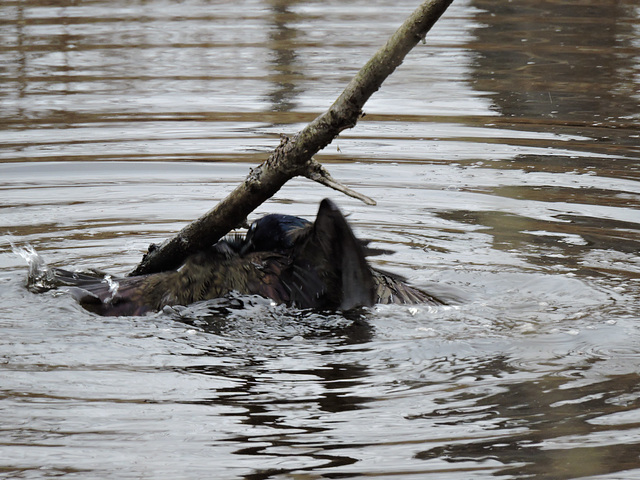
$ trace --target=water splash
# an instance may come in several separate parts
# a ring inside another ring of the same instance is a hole
[[[75,278],[76,274],[59,269],[49,267],[43,257],[36,251],[34,247],[28,244],[23,247],[19,246],[10,238],[9,239],[13,253],[19,256],[25,260],[29,268],[28,272],[26,285],[27,289],[34,293],[42,293],[54,289],[59,288],[70,293],[78,299],[86,294],[82,288],[76,288],[77,284],[76,280],[70,281],[69,278]],[[110,275],[95,271],[90,271],[86,273],[91,276],[93,281],[101,281],[109,286],[109,296],[104,300],[107,304],[113,302],[117,295],[120,286],[119,282]]]
[[[42,256],[36,251],[34,247],[28,244],[23,247],[19,246],[10,238],[8,240],[12,248],[12,252],[25,260],[28,266],[27,287],[30,291],[37,293],[43,292],[53,288],[53,280],[51,271]]]
[[[111,277],[111,275],[105,275],[103,282],[107,283],[109,287],[109,291],[110,295],[106,300],[105,298],[105,303],[110,303],[113,301],[117,294],[120,284]]]

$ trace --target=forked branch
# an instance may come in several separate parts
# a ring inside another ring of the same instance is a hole
[[[411,14],[403,24],[360,70],[329,109],[291,138],[283,136],[280,143],[265,162],[253,169],[244,181],[224,199],[208,212],[182,229],[179,233],[159,246],[150,249],[130,275],[147,274],[177,268],[192,253],[212,245],[241,222],[256,208],[276,193],[287,181],[296,176],[305,176],[360,199],[369,204],[376,204],[373,200],[357,193],[335,181],[322,166],[311,158],[334,140],[342,130],[355,126],[362,113],[362,108],[371,95],[379,89],[383,82],[402,62],[411,49],[422,39],[454,0],[427,0]]]

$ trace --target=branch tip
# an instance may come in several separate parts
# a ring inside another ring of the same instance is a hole
[[[357,199],[365,203],[365,204],[373,206],[377,204],[375,200],[350,188],[335,180],[327,170],[318,162],[312,159],[308,164],[307,168],[303,173],[304,176],[309,179],[317,182],[323,185],[336,190],[346,195]]]

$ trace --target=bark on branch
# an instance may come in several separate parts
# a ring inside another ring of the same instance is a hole
[[[159,246],[152,246],[139,264],[129,275],[147,274],[177,268],[187,256],[214,243],[244,220],[252,211],[276,193],[287,181],[296,176],[305,176],[371,204],[376,202],[351,190],[335,181],[321,165],[312,159],[313,155],[328,145],[344,130],[355,126],[362,113],[362,108],[371,95],[379,89],[383,82],[402,62],[408,53],[429,31],[453,0],[427,0],[411,14],[403,24],[360,70],[329,109],[291,138],[283,136],[280,143],[265,162],[252,170],[244,182],[211,210],[184,228],[176,235]]]

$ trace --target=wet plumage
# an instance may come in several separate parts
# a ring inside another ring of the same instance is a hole
[[[312,223],[299,217],[277,214],[272,214],[261,218],[253,223],[248,232],[242,248],[242,252],[263,251],[285,251],[293,246],[296,240]],[[441,300],[421,290],[407,284],[406,279],[401,276],[380,270],[367,265],[371,273],[374,287],[374,302],[381,304],[424,304],[439,305],[444,304]],[[391,253],[384,250],[369,249],[367,241],[357,240],[364,255],[383,253]]]
[[[134,277],[112,278],[101,273],[77,273],[55,268],[49,272],[57,285],[66,287],[86,309],[101,315],[139,315],[159,310],[168,305],[186,305],[199,301],[222,297],[232,292],[262,296],[288,306],[326,310],[347,310],[376,303],[422,303],[441,304],[439,300],[408,285],[399,277],[371,268],[365,259],[367,247],[356,238],[338,207],[331,200],[322,200],[316,219],[313,223],[298,217],[283,215],[268,215],[254,222],[245,237],[236,236],[223,239],[208,249],[190,256],[178,270]]]

